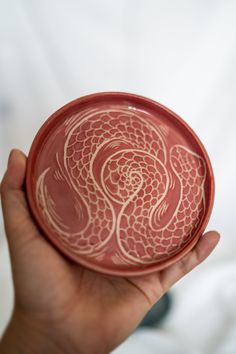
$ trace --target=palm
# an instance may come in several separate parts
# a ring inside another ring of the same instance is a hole
[[[78,330],[81,324],[81,318],[86,320],[90,329],[97,333],[96,339],[103,338],[103,343],[107,348],[112,337],[117,344],[127,337],[139,323],[154,301],[157,301],[163,292],[158,273],[154,275],[136,278],[116,278],[104,276],[73,264],[62,257],[39,233],[32,222],[28,220],[24,230],[28,236],[28,240],[18,244],[18,260],[12,269],[17,268],[14,278],[16,294],[17,306],[22,309],[25,314],[34,320],[42,322],[45,328],[54,326],[62,332],[69,332],[74,346],[81,346],[81,337],[85,340],[91,341],[83,332],[83,328],[79,329],[82,335],[78,337]],[[93,341],[93,345],[99,345]]]
[[[86,348],[85,352],[98,352],[96,348],[101,348],[100,352],[108,352],[128,336],[135,328],[150,308],[163,294],[174,283],[202,261],[211,253],[219,238],[218,234],[210,231],[207,236],[201,238],[194,250],[187,255],[184,259],[164,270],[150,275],[139,277],[121,278],[101,275],[74,264],[62,257],[40,234],[30,215],[23,190],[26,160],[23,154],[16,151],[13,160],[9,166],[1,187],[4,220],[11,256],[16,301],[15,308],[40,327],[52,337],[59,338],[67,338],[67,344],[71,343],[73,352],[80,348]],[[93,341],[91,341],[91,333],[93,333]]]
[[[135,328],[150,308],[163,294],[170,284],[172,276],[181,277],[188,269],[184,270],[184,265],[188,268],[192,266],[189,256],[182,262],[163,271],[142,277],[122,278],[101,275],[74,264],[62,257],[39,233],[32,221],[28,220],[25,224],[28,240],[18,244],[18,260],[15,264],[17,271],[14,276],[17,304],[25,314],[34,320],[43,324],[44,328],[54,328],[62,334],[69,333],[74,347],[80,347],[83,340],[86,347],[91,344],[91,339],[86,332],[88,327],[95,334],[95,338],[102,341],[103,346],[107,349],[111,349],[127,337]],[[93,340],[94,348],[102,345]],[[84,331],[84,322],[88,323]],[[112,346],[110,343],[112,337]]]

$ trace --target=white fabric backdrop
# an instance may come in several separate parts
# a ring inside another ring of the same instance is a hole
[[[128,353],[144,353],[158,353],[191,353],[207,353],[222,354],[235,353],[236,343],[232,344],[236,329],[234,311],[228,318],[229,306],[236,284],[236,240],[234,232],[236,190],[235,185],[236,165],[235,160],[236,142],[235,138],[236,114],[236,2],[232,0],[217,1],[209,0],[123,0],[116,1],[102,0],[77,1],[73,0],[0,0],[0,178],[4,171],[10,147],[18,147],[28,152],[33,136],[46,118],[55,110],[67,102],[82,95],[98,91],[125,91],[141,94],[161,102],[183,117],[199,136],[209,153],[215,173],[216,183],[216,196],[213,214],[209,226],[220,231],[223,236],[220,245],[212,257],[173,289],[175,305],[161,332],[155,331],[130,338]],[[0,332],[2,332],[10,313],[12,304],[12,289],[8,255],[2,223],[0,218]],[[140,341],[146,344],[138,349],[130,348]],[[228,300],[220,301],[225,295]]]

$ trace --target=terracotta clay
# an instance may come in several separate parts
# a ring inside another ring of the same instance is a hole
[[[212,169],[205,149],[195,134],[183,120],[162,105],[140,96],[123,93],[101,93],[84,97],[74,101],[63,107],[49,118],[39,131],[32,145],[28,159],[27,174],[27,193],[30,207],[36,220],[46,237],[67,256],[76,262],[89,268],[103,273],[122,276],[146,274],[163,268],[183,257],[196,243],[207,224],[213,204],[214,184]]]

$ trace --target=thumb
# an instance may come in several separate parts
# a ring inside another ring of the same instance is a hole
[[[20,247],[34,238],[38,235],[38,230],[33,221],[30,214],[26,200],[24,190],[24,186],[27,158],[20,150],[12,150],[9,156],[8,166],[1,184],[1,195],[3,215],[5,228],[10,250],[11,252]]]

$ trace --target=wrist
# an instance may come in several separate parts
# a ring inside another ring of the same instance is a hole
[[[81,339],[79,349],[77,342],[75,346],[74,340],[69,333],[59,327],[55,328],[55,325],[51,324],[44,325],[40,322],[33,320],[19,311],[14,311],[12,318],[0,342],[0,354],[43,354],[47,353],[54,354],[69,354],[76,353],[81,354],[86,353],[107,354],[107,350],[99,350],[97,345],[96,349],[90,340],[90,346],[86,340]],[[76,337],[78,341],[78,333]]]
[[[60,345],[47,334],[47,333],[34,323],[21,314],[20,312],[14,311],[13,315],[9,324],[4,334],[0,343],[0,354],[43,354],[47,353],[54,354],[61,354],[66,352],[60,349]]]

